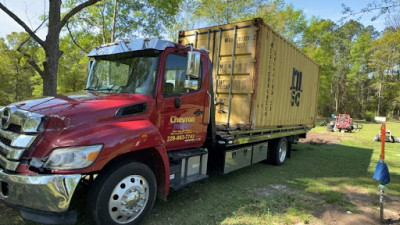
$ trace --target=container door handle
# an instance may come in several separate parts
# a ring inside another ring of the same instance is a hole
[[[199,115],[204,113],[204,112],[198,109],[194,112],[195,115]]]

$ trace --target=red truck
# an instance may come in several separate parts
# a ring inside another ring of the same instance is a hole
[[[335,116],[335,119],[331,121],[327,125],[327,130],[330,131],[337,132],[335,131],[344,132],[346,131],[351,132],[355,129],[358,130],[362,129],[363,125],[361,124],[354,123],[352,118],[351,118],[349,114],[340,114],[337,116]]]
[[[209,171],[217,171],[224,174],[258,162],[268,160],[276,165],[281,165],[290,154],[291,145],[315,125],[315,120],[319,73],[320,67],[258,19],[251,21],[180,33],[181,44],[155,39],[139,39],[128,41],[121,41],[97,47],[90,52],[89,72],[86,90],[72,95],[61,95],[11,104],[1,109],[0,150],[0,198],[4,203],[18,208],[23,218],[42,223],[76,223],[77,212],[69,207],[79,185],[88,185],[87,205],[94,222],[98,224],[138,224],[143,222],[152,209],[156,196],[166,200],[170,188],[178,189],[192,183],[206,179]],[[208,51],[197,47],[200,42],[209,42]],[[188,40],[193,45],[185,45]]]

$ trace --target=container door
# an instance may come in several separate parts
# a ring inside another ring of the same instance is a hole
[[[171,52],[167,54],[163,74],[162,91],[161,103],[159,107],[159,129],[164,140],[168,151],[169,150],[202,146],[205,140],[208,120],[203,117],[209,114],[205,112],[206,107],[209,103],[210,99],[208,94],[206,88],[202,88],[202,68],[197,76],[187,76],[186,71],[187,59],[186,54],[179,54],[175,52]]]

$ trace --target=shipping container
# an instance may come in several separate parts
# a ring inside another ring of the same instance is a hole
[[[219,130],[241,130],[275,128],[301,126],[314,127],[317,107],[317,100],[320,66],[298,49],[289,41],[277,33],[261,19],[257,18],[248,21],[179,32],[179,43],[184,45],[191,44],[195,48],[204,48],[208,50],[210,59],[213,64],[212,70],[213,74],[213,85],[215,96],[215,111],[216,123]]]

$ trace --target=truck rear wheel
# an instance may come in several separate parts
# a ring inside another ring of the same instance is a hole
[[[286,138],[281,138],[281,139],[273,141],[271,145],[269,150],[270,152],[270,162],[274,165],[282,165],[284,162],[286,158],[288,151],[288,142]]]
[[[156,196],[156,179],[151,169],[145,164],[134,162],[126,164],[121,164],[108,168],[108,170],[98,176],[89,191],[88,200],[88,204],[89,210],[96,224],[102,224],[106,225],[113,224],[139,224],[143,222],[150,212],[154,204]]]

